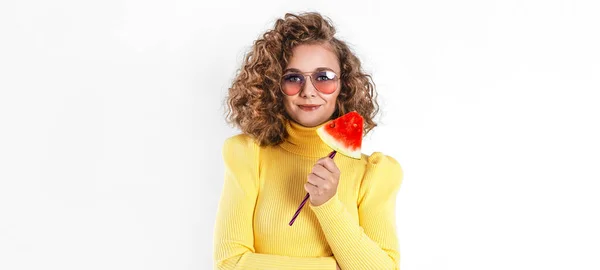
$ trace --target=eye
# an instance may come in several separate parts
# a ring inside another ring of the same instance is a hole
[[[302,76],[301,76],[297,74],[286,74],[288,75],[284,75],[283,80],[286,82],[302,82]]]
[[[328,71],[321,71],[323,72],[318,72],[315,77],[318,79],[316,80],[323,81],[331,80],[335,79],[336,75],[334,72]]]

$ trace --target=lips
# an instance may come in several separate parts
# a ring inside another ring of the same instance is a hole
[[[312,111],[317,109],[322,105],[298,105],[300,108],[301,109],[305,111]]]

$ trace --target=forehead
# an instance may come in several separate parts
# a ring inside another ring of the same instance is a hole
[[[297,69],[303,72],[313,71],[319,68],[329,68],[336,72],[340,70],[339,62],[335,53],[327,46],[316,44],[314,45],[299,45],[293,48],[292,52],[292,56],[285,69],[292,68]]]

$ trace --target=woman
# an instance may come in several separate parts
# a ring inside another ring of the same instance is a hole
[[[326,156],[332,150],[320,140],[315,130],[327,121],[354,110],[364,117],[364,135],[377,125],[372,121],[378,110],[375,89],[370,76],[362,72],[360,62],[345,43],[334,37],[335,30],[330,21],[317,13],[289,14],[276,21],[274,28],[255,41],[229,91],[227,119],[243,132],[226,140],[222,152],[225,165],[225,177],[215,225],[214,246],[215,268],[223,269],[399,269],[399,246],[396,232],[395,215],[396,196],[403,177],[403,172],[398,162],[391,157],[378,152],[355,159],[339,154],[333,160]],[[310,201],[290,227],[289,223],[307,191],[310,195]]]

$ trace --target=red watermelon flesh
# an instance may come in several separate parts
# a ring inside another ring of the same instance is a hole
[[[361,158],[361,147],[363,135],[363,118],[358,112],[352,111],[341,116],[326,123],[317,129],[316,131],[320,138],[329,146],[333,149],[347,156],[359,159]]]

